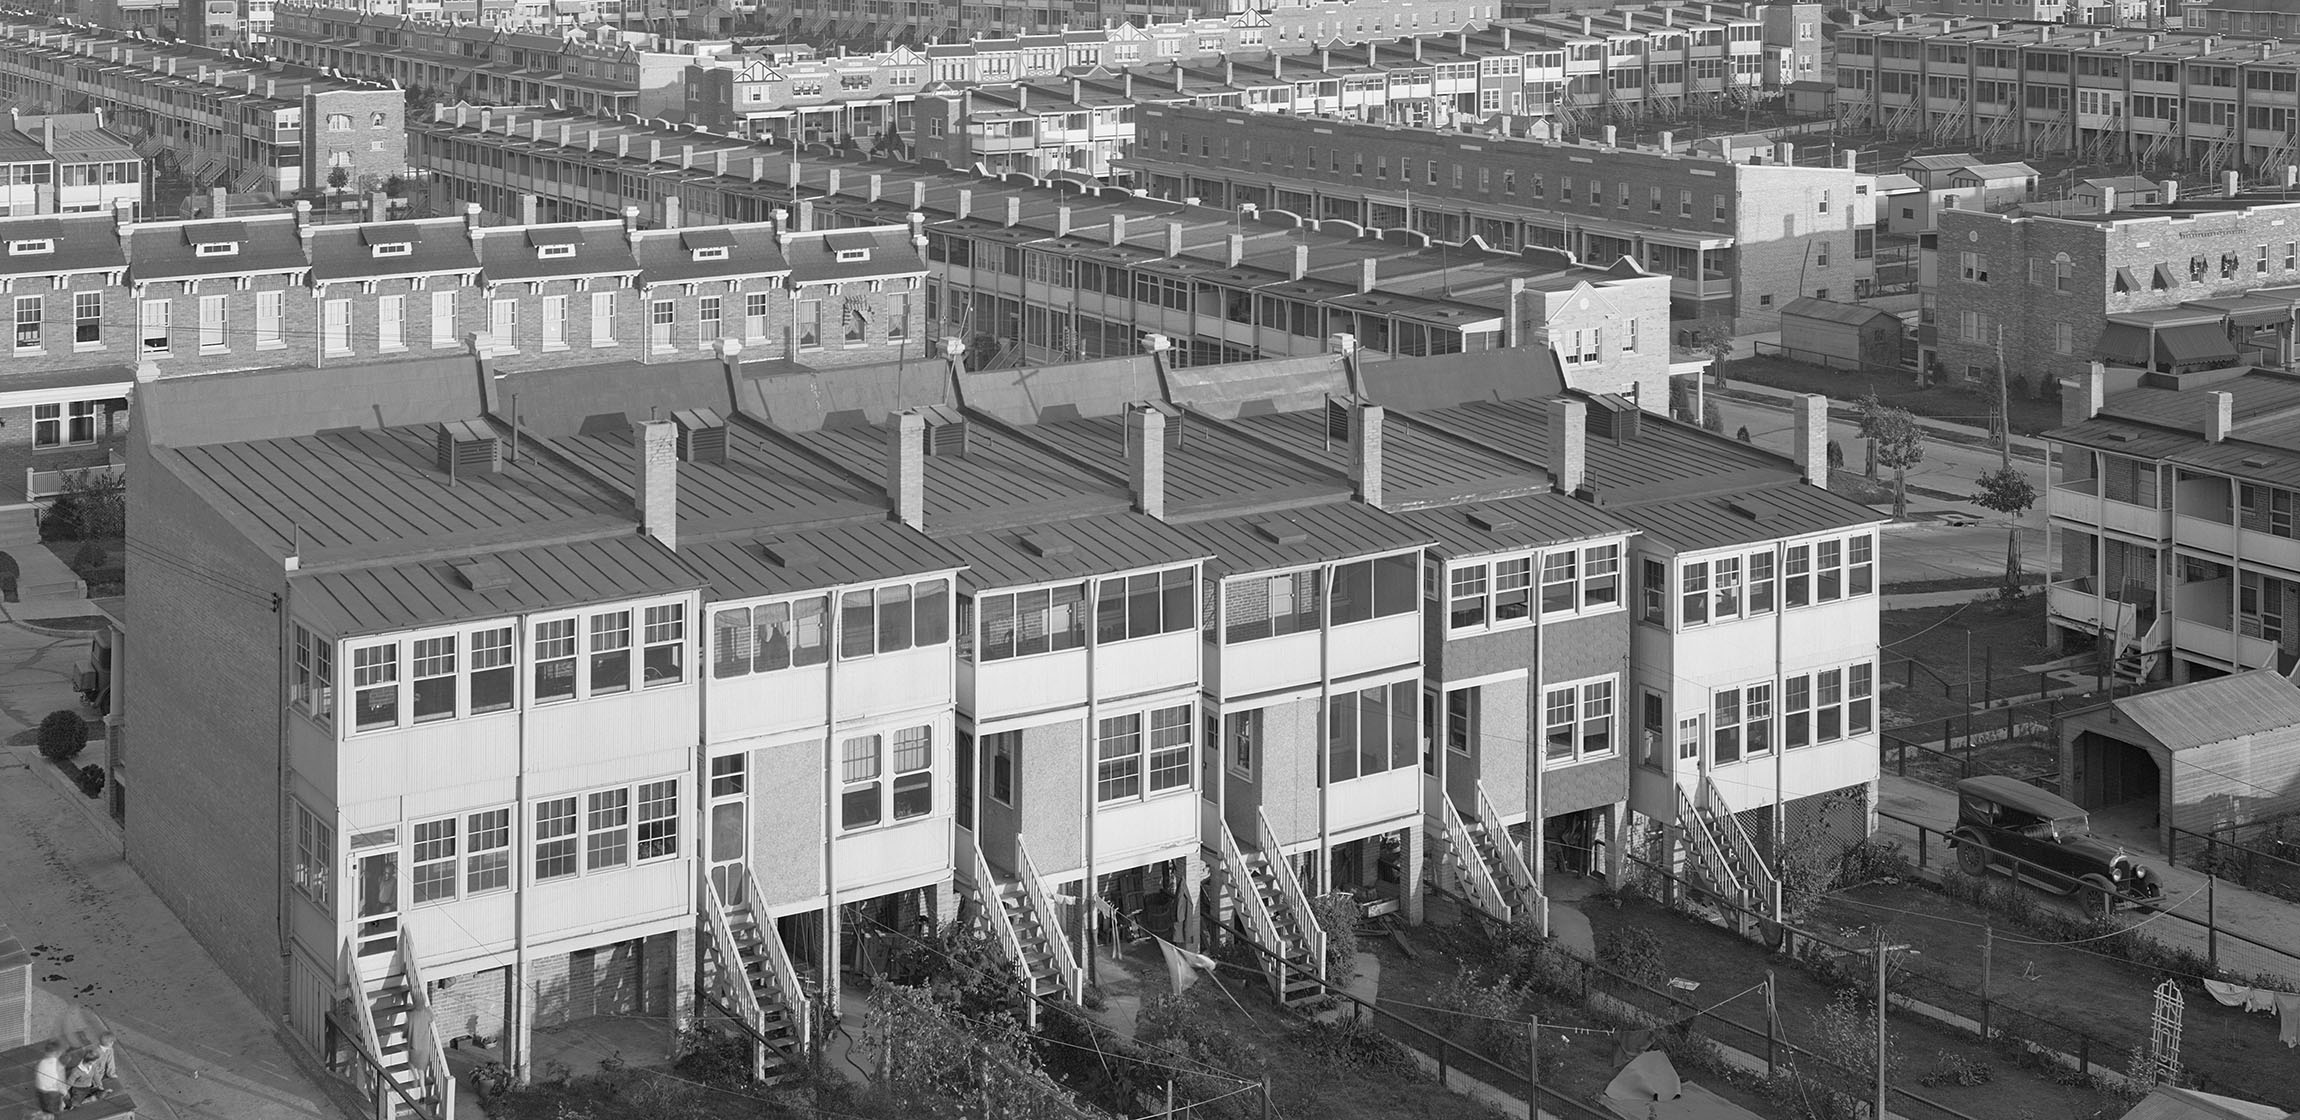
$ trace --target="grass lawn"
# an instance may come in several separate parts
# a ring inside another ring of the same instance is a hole
[[[2011,740],[1974,745],[1969,752],[1972,775],[1998,774],[2026,778],[2033,775],[2057,772],[2058,761],[2056,749],[2041,736],[2030,734]],[[1897,752],[1887,752],[1883,763],[1887,772],[1951,789],[1966,773],[1966,766],[1959,760],[1968,753],[1960,748],[1951,756],[1913,750],[1908,751],[1905,769]]]
[[[1954,605],[1890,610],[1881,612],[1881,726],[1887,730],[1963,716],[1968,710],[1967,681],[1971,681],[1972,702],[1992,694],[1983,677],[1993,671],[1996,695],[2020,695],[2038,691],[2037,674],[2021,672],[2020,666],[2050,660],[2055,656],[2044,646],[2044,597],[2032,593],[2008,608],[1986,599]]]
[[[1994,1048],[1968,1035],[1905,1016],[1895,1016],[1890,1027],[1901,1062],[1894,1083],[1943,1106],[1985,1120],[2087,1120],[2122,1116],[2129,1103],[2091,1088],[2060,1084],[2045,1072],[2016,1068]],[[1658,905],[1633,901],[1619,907],[1594,903],[1584,907],[1600,947],[1627,928],[1641,928],[1658,937],[1670,975],[1697,981],[1701,987],[1689,997],[1705,1007],[1775,976],[1777,1013],[1789,1041],[1810,1048],[1818,1041],[1813,1024],[1833,993],[1810,974],[1759,945],[1704,922],[1669,912]],[[1954,1061],[1993,1066],[1993,1077],[1987,1084],[1919,1086],[1919,1080]],[[1715,1013],[1763,1037],[1766,1008],[1761,999],[1746,997],[1724,1004]],[[1897,1094],[1891,1107],[1898,1114],[1920,1120],[1941,1114]],[[1726,1028],[1705,1023],[1703,1033],[1726,1038]]]
[[[1789,360],[1776,355],[1762,355],[1715,366],[1715,372],[1729,382],[1746,381],[1793,392],[1820,393],[1848,405],[1873,392],[1887,403],[1922,416],[1985,429],[1993,404],[1976,389],[1953,385],[1917,388],[1913,372],[1874,373],[1836,370]],[[2009,405],[2015,432],[2031,435],[2060,426],[2060,407],[2056,401],[2026,399],[2016,387]]]
[[[1480,930],[1469,924],[1443,924],[1442,900],[1433,900],[1429,924],[1408,931],[1408,939],[1420,956],[1409,957],[1386,938],[1363,943],[1381,959],[1381,1003],[1385,1009],[1424,1028],[1459,1039],[1469,1038],[1462,1018],[1408,1004],[1436,1005],[1438,991],[1458,974],[1464,960],[1490,959],[1493,951]],[[1576,1101],[1594,1104],[1618,1071],[1612,1061],[1611,1036],[1587,1034],[1555,1028],[1613,1029],[1613,1024],[1547,995],[1537,996],[1524,1012],[1540,1016],[1545,1028],[1542,1040],[1543,1088]],[[1775,1108],[1762,1093],[1697,1070],[1679,1070],[1683,1076],[1761,1115],[1771,1115]],[[1505,1063],[1513,1073],[1505,1078],[1478,1062],[1461,1062],[1461,1068],[1522,1098],[1525,1082],[1514,1073],[1524,1068],[1524,1054],[1488,1056]]]
[[[1893,485],[1889,478],[1871,480],[1858,470],[1832,469],[1830,473],[1830,490],[1861,504],[1890,507],[1894,499]]]
[[[2000,927],[1989,972],[1992,1003],[2040,1017],[1998,1014],[1993,1024],[2065,1052],[2076,1052],[2076,1040],[2061,1023],[2093,1035],[2092,1061],[2120,1069],[2130,1049],[2147,1045],[2155,987],[2162,974],[2066,946],[2021,944],[2032,936]],[[1907,962],[1910,971],[1972,993],[1982,987],[1985,912],[1914,884],[1877,884],[1853,890],[1819,904],[1807,924],[1865,941],[1874,922],[1884,921],[1891,941],[1914,946],[1920,951]],[[2224,1008],[2193,983],[2184,988],[2182,1063],[2210,1091],[2271,1103],[2286,1109],[2300,1108],[2300,1080],[2292,1077],[2293,1052],[2279,1043],[2276,1016]],[[1919,983],[1909,994],[1977,1020],[1978,999],[1951,995],[1935,986]]]

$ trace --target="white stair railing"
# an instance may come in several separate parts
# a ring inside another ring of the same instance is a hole
[[[760,1036],[752,1047],[751,1072],[753,1080],[763,1080],[765,1075],[764,1013],[751,984],[716,886],[705,889],[703,911],[713,946],[720,959],[719,974],[732,1009],[745,1025]]]
[[[1281,897],[1301,934],[1315,977],[1323,981],[1326,971],[1326,934],[1309,903],[1307,894],[1278,844],[1275,834],[1261,809],[1256,807],[1256,822],[1261,834],[1261,851],[1270,866]]]
[[[382,1046],[374,1022],[374,1005],[351,941],[347,938],[343,945],[339,965],[342,975],[338,988],[338,999],[350,1003],[359,1045],[373,1065],[357,1062],[353,1063],[353,1082],[376,1108],[378,1118],[394,1115],[389,1077],[382,1067]]]
[[[1518,902],[1512,906],[1514,911],[1530,909],[1540,934],[1547,937],[1549,930],[1549,910],[1548,901],[1524,853],[1511,839],[1480,780],[1476,784],[1477,803],[1481,822],[1498,852],[1505,876],[1519,892]]]
[[[438,1032],[436,1018],[419,965],[410,930],[403,927],[399,936],[399,951],[410,999],[409,1032],[411,1065],[421,1082],[420,1096],[435,1109],[436,1120],[453,1120],[456,1081],[446,1061],[445,1048]]]
[[[1056,916],[1051,900],[1028,852],[1024,839],[1018,834],[1015,839],[1015,857],[1024,892],[1041,928],[1042,938],[1046,943],[1067,997],[1075,1002],[1083,999],[1081,968],[1070,948],[1069,940]],[[1081,886],[1082,905],[1090,904],[1089,891]]]
[[[972,847],[972,856],[977,873],[974,881],[994,934],[1016,970],[1025,992],[1035,993],[1034,980],[1030,973],[1028,961],[1017,932],[998,892],[998,885],[987,861],[982,853],[977,840]],[[1026,1004],[1031,1014],[1031,1022],[1035,1024],[1036,999],[1029,999]]]
[[[796,966],[783,942],[773,919],[763,914],[759,904],[764,895],[747,861],[742,867],[752,922],[759,932],[762,948],[777,990],[790,1017],[796,1053],[802,1056],[810,1051],[812,1042],[813,1002],[802,985]]]
[[[1705,775],[1702,781],[1702,800],[1710,815],[1717,822],[1716,830],[1737,858],[1739,873],[1749,881],[1749,886],[1765,904],[1778,911],[1780,884],[1761,853],[1713,780]]]
[[[1221,825],[1219,833],[1221,853],[1233,892],[1244,909],[1256,936],[1271,953],[1281,957],[1285,950],[1272,916],[1262,897],[1234,834],[1225,820]],[[1264,966],[1275,978],[1283,962],[1264,960]]]
[[[1450,799],[1442,801],[1442,818],[1449,846],[1454,855],[1459,874],[1469,900],[1476,908],[1504,923],[1511,921],[1511,908],[1477,848],[1467,826]]]
[[[1747,888],[1726,858],[1719,840],[1709,830],[1691,795],[1680,785],[1677,789],[1679,823],[1722,891],[1738,899],[1747,897]]]

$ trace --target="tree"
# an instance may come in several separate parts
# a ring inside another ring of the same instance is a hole
[[[1926,439],[1924,431],[1907,410],[1885,405],[1873,392],[1858,404],[1858,426],[1861,434],[1869,441],[1877,464],[1894,472],[1895,482],[1894,519],[1906,519],[1906,473],[1909,468],[1923,461]]]
[[[1714,402],[1705,402],[1706,406],[1702,420],[1702,427],[1705,431],[1722,434],[1724,430],[1723,419]]]
[[[1715,364],[1720,365],[1731,358],[1734,352],[1735,337],[1730,319],[1722,317],[1711,317],[1700,320],[1694,328],[1693,339],[1694,348],[1709,355]]]
[[[2021,596],[2021,569],[2017,518],[2036,504],[2038,490],[2027,476],[2008,462],[1997,469],[1983,474],[1977,481],[1977,490],[1972,499],[1976,504],[2009,517],[2006,562],[2002,597],[2008,601]]]
[[[338,190],[345,188],[349,182],[349,169],[339,166],[331,169],[326,180],[329,187]]]
[[[1746,444],[1753,443],[1752,435],[1746,424],[1737,429],[1734,438],[1739,442]]]
[[[1669,398],[1668,407],[1670,418],[1689,422],[1693,417],[1692,393],[1690,383],[1684,378],[1672,377],[1669,382]]]
[[[1828,467],[1832,470],[1842,470],[1845,465],[1844,451],[1840,441],[1832,439],[1827,442],[1826,449],[1826,459]]]

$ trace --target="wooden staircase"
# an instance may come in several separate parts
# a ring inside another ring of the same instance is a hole
[[[353,1081],[373,1107],[374,1120],[454,1120],[455,1078],[449,1073],[442,1044],[409,932],[403,927],[397,932],[397,946],[391,954],[359,957],[346,942],[341,961],[348,983],[342,997],[354,1004],[357,1041],[372,1063],[355,1067]]]
[[[727,907],[716,885],[706,892],[706,937],[717,969],[712,975],[714,998],[744,1018],[755,1033],[751,1077],[768,1085],[796,1076],[805,1062],[813,1036],[814,999],[799,974],[772,919],[758,910],[759,886],[747,866],[742,871],[743,901]]]
[[[1678,786],[1679,821],[1687,836],[1696,866],[1696,877],[1743,911],[1766,914],[1778,913],[1780,884],[1708,775],[1702,775],[1697,796]]]
[[[989,863],[976,844],[971,850],[974,893],[997,941],[1016,970],[1018,981],[1033,995],[1028,1012],[1034,1022],[1038,999],[1066,999],[1075,1002],[1083,999],[1083,974],[1021,836],[1015,837],[1015,871],[1005,875]]]
[[[1447,856],[1472,905],[1505,924],[1529,917],[1545,937],[1548,931],[1548,902],[1522,849],[1510,838],[1499,814],[1479,781],[1475,788],[1477,817],[1465,818],[1447,801],[1443,808],[1448,839]]]
[[[1308,908],[1305,894],[1282,854],[1265,847],[1249,852],[1242,849],[1226,821],[1222,823],[1220,839],[1229,888],[1234,892],[1253,937],[1275,957],[1263,956],[1260,961],[1280,1002],[1291,1008],[1317,998],[1323,990],[1325,935]],[[1266,836],[1270,835],[1266,821],[1256,820]]]

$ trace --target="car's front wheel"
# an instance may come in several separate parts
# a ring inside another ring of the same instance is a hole
[[[2118,899],[2117,892],[2107,878],[2099,875],[2088,875],[2081,879],[2077,895],[2080,905],[2088,912],[2105,918],[2113,915]]]
[[[1979,876],[1986,873],[1989,861],[1986,848],[1976,836],[1967,834],[1956,837],[1958,850],[1957,858],[1960,871],[1971,876]]]

